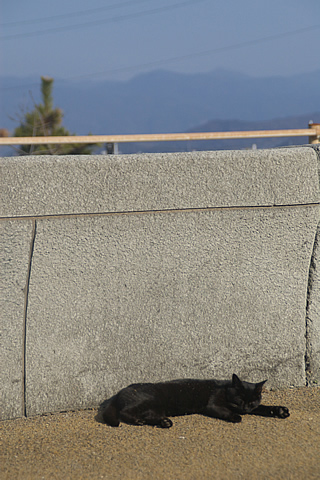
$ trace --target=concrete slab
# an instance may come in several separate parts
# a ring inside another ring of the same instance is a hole
[[[0,167],[0,191],[2,196],[0,216],[10,217],[23,216],[86,214],[110,212],[140,211],[235,206],[290,205],[319,202],[319,187],[316,152],[310,148],[289,149],[249,151],[222,151],[158,154],[106,156],[31,156],[22,161],[21,157],[2,159]]]
[[[24,330],[26,301],[30,255],[30,251],[33,235],[33,228],[32,221],[8,221],[0,223],[0,284],[1,288],[0,305],[0,420],[18,417],[24,415]]]
[[[244,379],[253,381],[269,378],[268,386],[305,385],[306,376],[314,385],[319,377],[319,237],[315,235],[319,222],[319,182],[316,150],[302,147],[277,150],[232,152],[199,152],[160,155],[40,157],[0,159],[0,208],[2,260],[1,277],[3,288],[0,323],[1,388],[0,415],[5,418],[46,412],[93,406],[123,386],[134,381],[161,380],[186,376],[228,378],[233,370]]]
[[[233,370],[242,378],[253,381],[269,378],[268,386],[305,385],[305,323],[307,286],[310,261],[319,214],[319,206],[298,206],[287,208],[222,209],[191,212],[187,211],[38,220],[31,274],[27,323],[26,380],[26,407],[28,415],[57,410],[95,405],[120,388],[135,381],[154,381],[182,377],[203,377],[229,378]]]
[[[306,339],[307,337],[306,366],[307,380],[309,385],[320,385],[320,225],[318,225],[316,237],[314,245],[310,269],[308,289],[307,314],[306,317]]]

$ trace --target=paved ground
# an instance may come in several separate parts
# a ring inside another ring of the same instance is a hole
[[[11,479],[78,479],[143,479],[164,480],[249,479],[320,479],[320,387],[288,389],[276,392],[264,392],[264,404],[275,404],[288,406],[292,415],[285,420],[245,416],[241,424],[229,424],[222,421],[203,417],[197,415],[175,418],[173,428],[166,430],[145,426],[141,427],[122,425],[117,429],[95,422],[96,410],[71,412],[0,422],[0,480]]]

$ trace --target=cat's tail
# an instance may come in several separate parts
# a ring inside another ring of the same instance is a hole
[[[102,414],[103,421],[109,425],[115,427],[119,426],[120,420],[119,422],[118,410],[116,405],[117,395],[115,395],[106,401],[103,406],[101,414]]]

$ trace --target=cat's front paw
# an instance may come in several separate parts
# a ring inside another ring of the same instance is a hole
[[[283,419],[289,417],[290,415],[289,411],[287,407],[280,406],[276,406],[272,408],[272,413],[274,417],[283,418]]]

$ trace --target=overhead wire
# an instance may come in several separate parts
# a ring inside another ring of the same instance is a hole
[[[58,33],[62,31],[70,31],[75,29],[115,22],[126,20],[132,18],[138,18],[146,15],[150,15],[166,11],[170,11],[179,8],[189,5],[203,2],[208,0],[185,0],[169,5],[157,7],[152,9],[129,13],[97,20],[93,20],[81,23],[56,27],[48,28],[44,30],[40,30],[22,33],[16,33],[10,34],[0,35],[0,40],[4,40],[30,37],[49,34],[54,33]]]
[[[302,28],[295,30],[267,36],[258,38],[258,39],[244,41],[239,43],[211,49],[199,52],[191,53],[179,56],[163,59],[153,61],[142,64],[126,67],[120,67],[103,71],[87,74],[79,75],[75,77],[68,77],[64,80],[69,80],[79,78],[87,78],[95,76],[118,73],[125,71],[140,69],[159,65],[163,64],[172,63],[202,56],[212,55],[210,54],[220,53],[262,43],[269,41],[299,34],[312,30],[320,28],[320,24]]]
[[[0,27],[4,27],[4,28],[22,25],[42,23],[43,22],[54,21],[71,17],[74,18],[74,17],[90,15],[91,14],[120,8],[124,6],[128,6],[147,2],[148,0],[131,0],[122,2],[110,5],[82,10],[61,14],[27,20],[26,19],[22,20],[14,21],[10,22],[0,23]]]
[[[198,52],[191,53],[184,55],[172,57],[134,65],[115,68],[98,72],[80,75],[65,77],[59,81],[77,80],[77,79],[97,77],[103,75],[107,75],[124,72],[134,71],[156,66],[163,65],[198,57],[216,54],[262,43],[296,35],[320,28],[320,24],[317,24],[306,27],[276,34],[245,41],[230,45],[219,47]],[[31,83],[27,85],[23,85],[7,87],[0,87],[0,91],[38,86],[38,83]]]

